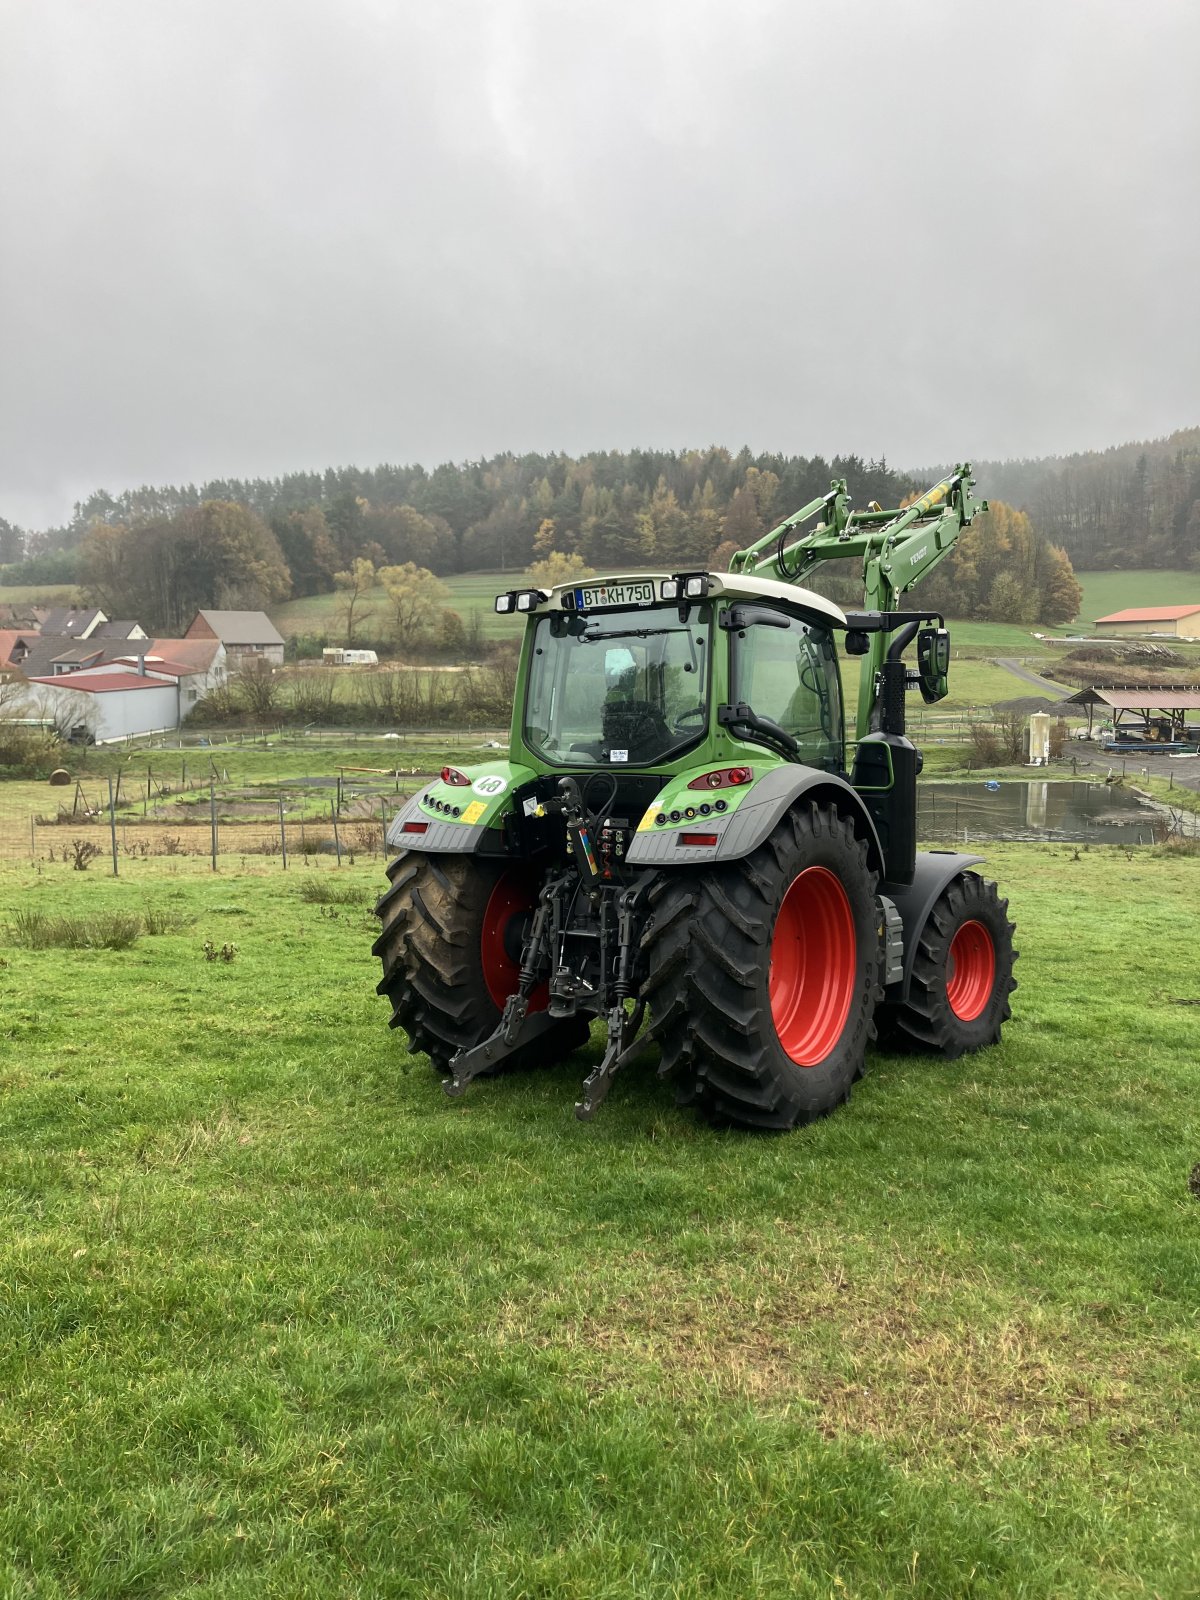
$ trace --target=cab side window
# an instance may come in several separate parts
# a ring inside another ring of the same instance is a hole
[[[749,704],[759,715],[774,721],[798,741],[803,761],[819,767],[840,768],[843,758],[842,709],[836,655],[829,632],[779,614],[786,626],[755,624],[732,634],[734,699]]]

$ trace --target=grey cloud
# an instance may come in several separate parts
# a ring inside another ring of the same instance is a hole
[[[1194,89],[1200,10],[1179,0],[1032,4],[654,0],[465,0],[437,5],[305,0],[109,0],[0,3],[0,515],[35,524],[59,518],[90,488],[360,461],[457,459],[507,449],[730,443],[803,452],[855,449],[903,462],[1043,453],[1104,444],[1195,423],[1200,323],[1190,310],[1200,259],[1195,193],[1200,121]]]

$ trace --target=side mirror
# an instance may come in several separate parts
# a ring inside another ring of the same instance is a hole
[[[844,638],[844,648],[847,655],[857,657],[865,656],[870,651],[870,639],[868,634],[864,631],[856,629],[848,629]]]
[[[925,703],[932,704],[944,698],[948,692],[948,675],[950,660],[950,635],[948,629],[928,627],[919,629],[917,636],[917,657],[919,686]]]

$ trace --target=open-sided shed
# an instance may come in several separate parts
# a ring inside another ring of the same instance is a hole
[[[1188,686],[1151,685],[1147,686],[1095,687],[1084,688],[1061,702],[1063,707],[1077,705],[1086,708],[1089,737],[1097,709],[1110,713],[1115,731],[1121,732],[1122,718],[1140,722],[1139,734],[1143,737],[1152,737],[1157,733],[1165,733],[1167,738],[1183,740],[1187,735],[1187,713],[1200,711],[1200,689]]]

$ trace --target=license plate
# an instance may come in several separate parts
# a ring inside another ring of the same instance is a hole
[[[601,608],[634,606],[652,604],[655,599],[655,587],[652,581],[608,584],[576,589],[576,606],[578,610],[592,610]]]

